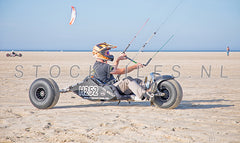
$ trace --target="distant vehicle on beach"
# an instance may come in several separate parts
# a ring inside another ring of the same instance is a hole
[[[7,57],[16,57],[17,56],[22,57],[22,55],[23,54],[19,53],[18,54],[13,51],[11,52],[6,54]]]

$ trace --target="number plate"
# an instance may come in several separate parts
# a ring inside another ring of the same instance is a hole
[[[79,96],[98,96],[98,86],[79,86]]]

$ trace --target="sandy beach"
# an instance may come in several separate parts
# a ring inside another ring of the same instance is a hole
[[[37,78],[43,77],[55,79],[60,89],[76,84],[86,77],[95,61],[90,52],[21,52],[24,57],[6,57],[6,52],[0,52],[0,142],[28,142],[54,142],[109,143],[107,142],[116,143],[154,143],[158,142],[183,143],[240,143],[240,52],[232,52],[229,57],[223,52],[161,52],[155,57],[149,66],[129,74],[130,76],[143,78],[151,72],[156,71],[162,74],[167,74],[174,75],[183,88],[183,99],[180,105],[176,109],[168,110],[151,106],[149,102],[121,102],[118,106],[116,102],[94,102],[83,99],[73,93],[69,93],[61,94],[58,102],[54,108],[46,110],[40,110],[34,107],[30,102],[28,92],[31,83]],[[150,52],[143,52],[135,60],[144,63],[154,54]],[[122,61],[119,66],[124,67],[130,61]],[[133,57],[136,53],[130,52],[128,56]],[[116,51],[115,56],[119,55]]]

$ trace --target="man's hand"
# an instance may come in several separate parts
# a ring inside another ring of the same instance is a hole
[[[124,53],[122,53],[118,58],[117,60],[119,61],[122,60],[126,60],[127,58],[126,59],[126,54]]]
[[[140,63],[136,63],[138,64],[133,65],[134,69],[141,68],[145,67],[144,66],[144,65]]]
[[[145,66],[143,64],[139,63],[137,63],[137,64],[139,68],[143,68]]]

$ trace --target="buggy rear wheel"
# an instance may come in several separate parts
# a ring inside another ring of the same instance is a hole
[[[50,79],[42,78],[38,78],[40,79],[36,79],[32,84],[29,90],[29,97],[31,102],[36,108],[41,109],[46,109],[51,108],[56,105],[56,104],[58,101],[60,93],[59,90],[58,86],[54,80]]]
[[[158,107],[163,108],[173,109],[177,107],[180,103],[182,100],[183,94],[182,89],[180,85],[176,80],[172,79],[171,80],[167,80],[162,82],[158,84],[158,90],[166,95],[162,96],[155,96],[153,100],[153,104]]]

